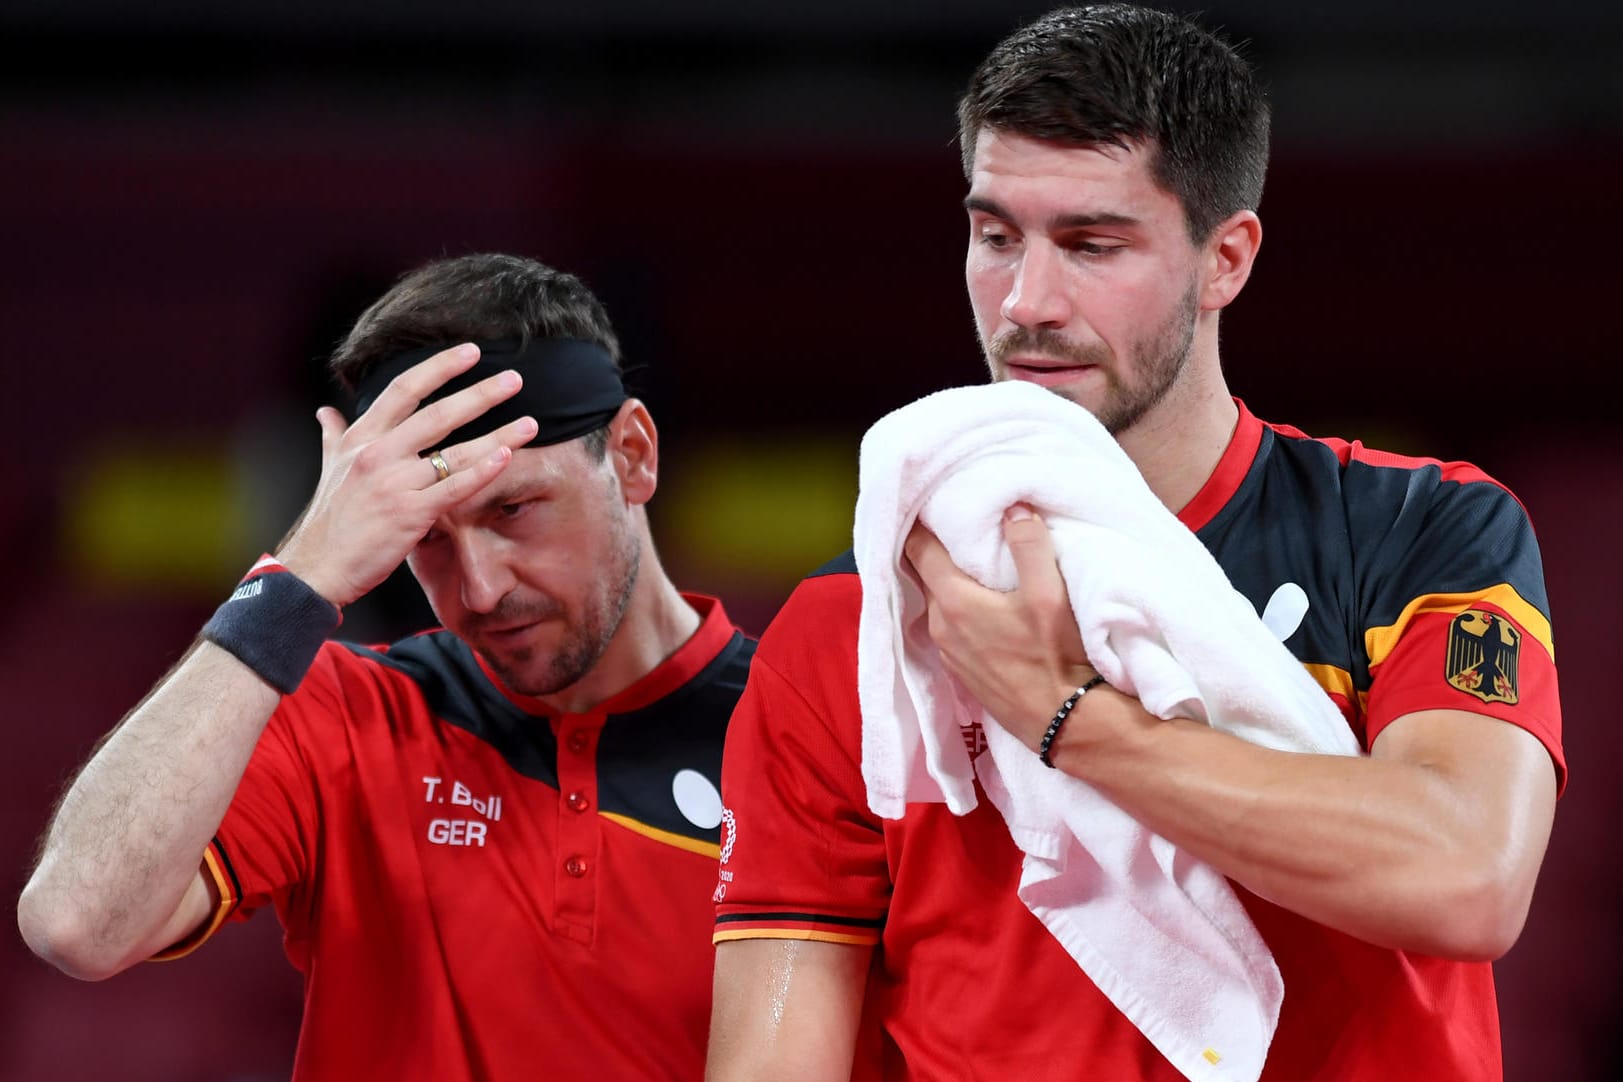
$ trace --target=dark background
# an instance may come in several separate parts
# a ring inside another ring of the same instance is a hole
[[[0,880],[15,897],[56,793],[96,740],[179,653],[243,568],[283,532],[315,477],[321,354],[394,275],[430,257],[496,248],[532,255],[580,273],[609,303],[663,430],[666,471],[655,526],[679,582],[725,595],[734,614],[757,632],[802,572],[846,545],[857,438],[878,415],[932,389],[982,378],[960,274],[964,231],[952,112],[957,92],[988,47],[1046,4],[856,0],[390,3],[289,0],[262,6],[159,0],[6,0],[0,11],[0,408],[5,430],[0,536],[6,568],[0,670],[10,761],[0,785]],[[1232,0],[1207,6],[1205,20],[1244,40],[1274,91],[1276,152],[1262,211],[1267,239],[1251,286],[1223,320],[1230,384],[1264,417],[1409,453],[1471,459],[1513,487],[1531,510],[1547,559],[1572,774],[1526,933],[1499,967],[1509,1079],[1608,1079],[1620,995],[1615,694],[1623,528],[1616,335],[1623,172],[1623,7],[1594,1],[1372,0],[1323,12],[1286,0]],[[298,979],[280,956],[275,919],[263,915],[188,959],[85,986],[47,969],[12,934],[0,936],[0,1080],[250,1080],[287,1076],[299,1011]],[[397,593],[353,614],[346,632],[384,635],[412,617]]]

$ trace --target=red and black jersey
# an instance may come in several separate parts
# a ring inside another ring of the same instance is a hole
[[[864,1009],[864,1025],[883,1030],[881,1072],[887,1079],[1167,1080],[1181,1077],[1096,988],[1017,896],[1023,857],[984,792],[972,813],[956,818],[941,804],[911,804],[902,820],[881,820],[868,810],[861,770],[856,641],[861,593],[853,562],[845,556],[802,583],[766,633],[730,731],[724,771],[726,812],[714,939],[797,938],[878,946]],[[1306,595],[1306,613],[1285,644],[1334,699],[1366,749],[1388,723],[1416,710],[1464,709],[1525,728],[1547,747],[1560,781],[1566,779],[1552,644],[1538,548],[1523,508],[1506,489],[1466,464],[1403,458],[1264,424],[1242,407],[1235,436],[1211,479],[1180,515],[1261,613],[1279,591]],[[1497,1012],[1490,965],[1453,962],[1375,947],[1272,905],[1236,887],[1282,970],[1286,992],[1265,1081],[1493,1079],[1501,1076]]]
[[[220,889],[216,919],[173,954],[188,951],[225,921],[272,904],[285,927],[287,953],[305,977],[305,1009],[294,1079],[419,1079],[425,1082],[554,1078],[694,1079],[702,1076],[714,956],[708,937],[722,807],[718,786],[724,733],[744,683],[754,643],[734,628],[713,598],[687,597],[703,618],[698,632],[659,668],[589,713],[561,715],[504,688],[466,644],[445,630],[425,633],[381,651],[328,643],[296,694],[285,697],[266,729],[205,862]]]

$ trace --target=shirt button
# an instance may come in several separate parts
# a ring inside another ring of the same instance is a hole
[[[583,753],[587,750],[590,740],[588,733],[584,730],[575,730],[568,736],[567,745],[569,750],[578,754]]]
[[[568,875],[577,878],[584,877],[588,870],[588,862],[581,856],[572,856],[566,860],[564,867]]]
[[[590,802],[584,793],[578,791],[570,793],[567,798],[567,804],[570,809],[578,813],[584,812],[589,808]]]

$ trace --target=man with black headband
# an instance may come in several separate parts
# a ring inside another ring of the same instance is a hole
[[[577,279],[528,260],[487,254],[432,263],[409,274],[363,314],[332,360],[336,376],[357,393],[352,422],[322,409],[323,473],[304,516],[276,553],[261,559],[207,625],[194,649],[114,731],[64,796],[19,909],[19,924],[33,949],[74,976],[98,980],[145,958],[183,956],[229,920],[274,905],[307,990],[295,1079],[695,1078],[701,1073],[710,995],[710,900],[722,813],[717,786],[723,734],[754,648],[713,599],[679,593],[660,568],[643,507],[656,489],[659,444],[648,410],[621,387],[617,341],[600,304]],[[382,650],[326,642],[344,607],[378,584],[406,559],[444,626]]]

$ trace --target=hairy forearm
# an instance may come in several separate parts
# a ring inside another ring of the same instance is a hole
[[[1545,759],[1543,780],[1538,775],[1538,753],[1519,746],[1528,735],[1482,718],[1484,747],[1470,750],[1484,761],[1466,769],[1444,755],[1431,762],[1425,754],[1355,758],[1285,753],[1264,749],[1191,721],[1160,722],[1143,714],[1132,700],[1117,700],[1091,712],[1060,751],[1057,765],[1094,785],[1150,828],[1254,892],[1294,912],[1379,945],[1456,958],[1490,958],[1506,950],[1521,927],[1548,832],[1554,785]],[[1504,790],[1530,789],[1534,798],[1520,802],[1481,782],[1485,766],[1506,773]]]
[[[19,902],[19,926],[32,949],[60,967],[84,978],[110,975],[168,944],[159,941],[197,872],[202,853],[223,818],[264,725],[278,704],[279,694],[233,656],[210,643],[200,643],[105,740],[66,792],[47,832],[40,858]]]

